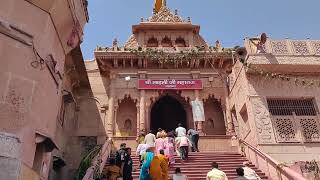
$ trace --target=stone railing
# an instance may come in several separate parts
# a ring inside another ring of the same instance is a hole
[[[94,173],[98,171],[100,172],[98,173],[102,173],[104,166],[106,163],[110,155],[111,151],[112,144],[112,140],[113,139],[109,138],[102,147],[101,150],[97,156],[98,157],[95,157],[92,163],[91,167],[88,168],[85,175],[82,180],[93,180],[94,178]],[[100,169],[97,169],[98,168]]]
[[[273,158],[261,151],[257,148],[251,145],[245,141],[243,140],[239,140],[242,155],[246,156],[255,166],[264,172],[265,172],[269,179],[276,180],[306,180],[302,175],[289,168],[273,159]]]
[[[267,53],[277,55],[320,55],[320,40],[288,40],[290,39],[284,40],[278,40],[268,39],[265,44],[261,45],[259,45],[259,41],[254,39],[247,39],[246,42],[246,47],[250,55],[251,54],[262,54]]]

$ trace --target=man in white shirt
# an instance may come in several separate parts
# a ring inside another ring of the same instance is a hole
[[[249,180],[261,180],[261,178],[257,175],[255,171],[249,167],[250,163],[247,161],[245,162],[243,162],[243,167],[242,167],[244,171],[244,177],[248,179]]]
[[[222,171],[218,169],[218,164],[216,162],[212,162],[212,167],[213,169],[209,172],[207,173],[206,180],[228,180],[228,179],[225,173]]]
[[[177,127],[175,131],[177,136],[178,137],[182,137],[186,136],[186,130],[183,126],[182,128],[182,124],[180,122],[178,125],[178,129]]]
[[[150,147],[155,147],[155,143],[156,137],[152,132],[150,129],[149,134],[146,135],[144,140],[144,144],[146,144]]]

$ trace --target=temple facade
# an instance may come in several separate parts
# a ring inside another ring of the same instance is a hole
[[[165,6],[150,18],[145,19],[141,18],[141,23],[132,26],[132,34],[124,46],[120,46],[115,38],[112,47],[97,47],[94,52],[95,60],[86,62],[87,71],[93,94],[99,101],[100,106],[104,108],[102,119],[104,130],[109,137],[113,137],[117,145],[121,142],[127,142],[134,147],[134,137],[142,131],[155,130],[160,127],[169,131],[174,129],[180,121],[187,128],[196,128],[201,134],[200,147],[206,151],[232,151],[242,146],[243,142],[247,143],[261,150],[281,162],[291,165],[301,161],[319,160],[320,137],[319,114],[319,60],[319,40],[275,40],[268,38],[265,34],[257,38],[246,38],[243,47],[223,48],[218,41],[212,46],[206,43],[199,33],[200,26],[192,24],[191,19],[183,20],[175,10],[174,14]],[[256,161],[263,161],[262,157],[257,157],[249,160]]]
[[[180,122],[187,128],[197,128],[204,136],[217,135],[226,135],[234,132],[227,102],[228,91],[226,79],[237,56],[233,49],[221,47],[219,41],[212,47],[208,45],[199,33],[201,26],[192,24],[190,18],[184,20],[179,16],[177,11],[173,14],[167,7],[163,7],[160,12],[145,20],[141,19],[141,23],[132,26],[132,34],[124,46],[119,46],[117,40],[113,41],[112,47],[97,47],[95,51],[95,61],[86,62],[87,70],[92,90],[106,106],[105,129],[109,137],[134,137],[142,131],[155,130],[162,128],[168,131],[174,130]]]

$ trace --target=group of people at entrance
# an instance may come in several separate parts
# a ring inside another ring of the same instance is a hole
[[[159,128],[155,136],[151,130],[146,136],[142,132],[137,139],[138,146],[137,148],[136,155],[139,155],[141,171],[140,169],[140,180],[167,180],[169,179],[168,170],[169,172],[169,167],[175,164],[175,159],[174,157],[177,153],[181,158],[183,160],[187,160],[188,156],[189,148],[192,148],[192,151],[199,151],[198,148],[199,133],[195,130],[191,129],[187,132],[185,128],[180,123],[175,131],[167,132],[163,129]],[[183,180],[183,175],[179,176],[180,169],[177,169],[177,173],[171,179]]]
[[[199,137],[199,133],[193,129],[189,129],[188,131],[179,123],[177,128],[173,131],[167,133],[164,129],[159,128],[155,136],[151,130],[146,136],[142,132],[137,139],[138,146],[137,151],[138,152],[142,151],[143,152],[146,148],[151,147],[155,147],[155,154],[158,154],[160,150],[164,150],[165,154],[169,159],[169,164],[175,164],[174,155],[178,154],[182,160],[186,160],[188,157],[189,147],[194,152],[199,152],[198,145]]]
[[[179,127],[172,132],[168,132],[168,133],[161,129],[154,135],[151,130],[146,136],[142,133],[137,137],[138,147],[137,145],[136,155],[139,156],[140,164],[140,180],[170,180],[168,179],[177,180],[188,180],[187,176],[182,174],[180,168],[176,168],[175,173],[170,178],[169,175],[169,167],[175,164],[175,154],[179,155],[182,161],[188,160],[189,147],[194,151],[199,152],[198,147],[199,134],[196,130],[190,129],[188,131],[179,124]],[[122,143],[118,151],[116,151],[114,158],[110,158],[109,165],[105,167],[103,173],[108,180],[133,180],[132,174],[133,168],[133,162],[131,156],[131,148],[126,147],[126,143]],[[235,180],[260,180],[259,176],[248,166],[248,162],[245,162],[243,167],[236,168],[236,172],[238,176]],[[219,169],[218,163],[212,161],[212,170],[207,173],[206,180],[229,180],[223,171]]]

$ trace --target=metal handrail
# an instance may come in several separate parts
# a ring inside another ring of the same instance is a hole
[[[263,152],[257,148],[251,145],[245,141],[241,139],[240,138],[239,143],[244,145],[251,149],[255,154],[260,156],[261,157],[269,164],[274,168],[275,168],[278,174],[280,180],[282,179],[282,175],[284,175],[287,179],[300,180],[306,180],[302,175],[296,172],[290,168],[285,166],[277,161],[267,154]],[[270,172],[268,167],[268,172],[270,177]],[[250,160],[250,157],[249,158]]]

